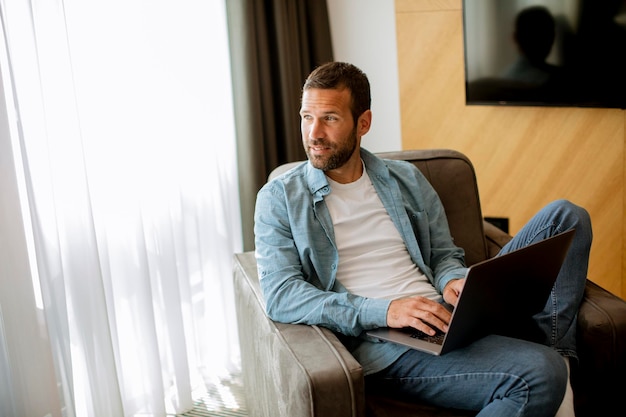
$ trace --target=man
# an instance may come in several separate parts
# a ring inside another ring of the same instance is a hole
[[[309,160],[266,185],[258,192],[255,216],[256,259],[268,316],[276,321],[320,325],[337,332],[364,369],[367,386],[387,390],[436,405],[480,411],[478,416],[555,416],[568,385],[568,358],[575,358],[575,321],[585,282],[591,238],[591,227],[587,211],[566,201],[556,201],[537,214],[502,251],[509,251],[571,228],[577,228],[576,236],[544,312],[536,316],[536,326],[542,330],[542,340],[529,341],[495,335],[485,337],[464,348],[439,357],[391,343],[384,343],[364,336],[365,330],[386,326],[399,328],[409,326],[433,335],[433,327],[445,332],[451,316],[444,304],[455,305],[467,272],[462,250],[453,244],[442,204],[429,183],[412,164],[400,161],[382,160],[360,147],[361,137],[367,133],[372,121],[369,82],[365,74],[351,64],[333,62],[320,66],[311,73],[304,84],[300,111],[302,139]],[[572,408],[571,397],[565,404]]]

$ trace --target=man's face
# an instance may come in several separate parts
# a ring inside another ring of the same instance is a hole
[[[340,168],[349,161],[359,145],[360,139],[357,135],[357,131],[350,108],[351,97],[349,89],[314,89],[304,90],[302,98],[302,104],[300,112],[303,145],[309,160],[313,166],[324,171],[334,170]]]

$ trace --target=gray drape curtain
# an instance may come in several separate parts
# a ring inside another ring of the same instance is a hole
[[[269,172],[280,164],[306,158],[301,142],[299,119],[300,94],[304,79],[316,66],[332,60],[332,49],[326,0],[226,0],[230,45],[237,142],[239,183],[240,191],[244,250],[254,249],[253,228],[253,215],[256,193],[265,182]]]

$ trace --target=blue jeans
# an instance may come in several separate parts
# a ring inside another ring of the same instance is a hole
[[[480,417],[530,416],[535,417],[554,416],[563,398],[567,381],[567,371],[562,356],[576,359],[576,320],[586,281],[592,234],[589,216],[584,209],[564,200],[558,200],[548,205],[535,215],[502,250],[502,254],[573,228],[577,229],[575,237],[544,310],[534,317],[534,329],[532,341],[525,340],[527,333],[512,336],[492,335],[483,338],[464,348],[439,356],[435,356],[415,350],[408,351],[387,369],[366,377],[366,388],[378,392],[385,391],[419,401],[444,407],[475,410]]]

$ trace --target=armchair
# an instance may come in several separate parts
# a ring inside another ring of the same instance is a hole
[[[244,387],[250,415],[259,417],[350,416],[432,416],[449,417],[472,416],[476,413],[405,402],[401,399],[366,391],[361,367],[332,331],[321,327],[278,323],[266,318],[264,301],[259,285],[254,252],[234,254],[234,280],[237,318],[239,329]],[[621,395],[626,394],[626,302],[588,280],[578,319],[578,347],[580,362],[572,365],[572,380],[577,416],[620,415],[626,413],[626,403]],[[426,176],[437,191],[443,203],[456,244],[465,249],[467,265],[495,256],[511,236],[483,220],[474,169],[468,158],[459,152],[448,150],[420,150],[379,153],[382,158],[407,160],[415,164]],[[289,163],[278,168],[270,175],[271,179],[298,163]]]

